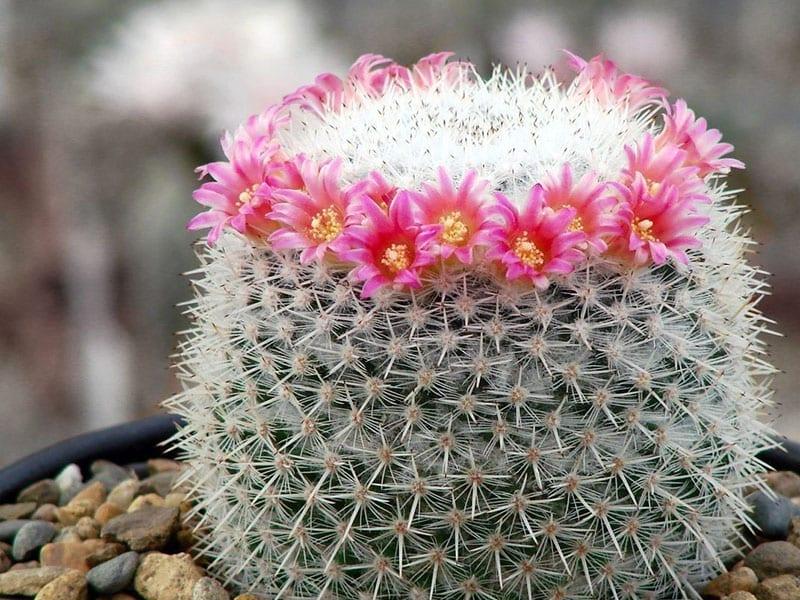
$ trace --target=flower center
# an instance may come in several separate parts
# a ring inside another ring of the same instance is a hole
[[[343,225],[341,217],[337,209],[333,207],[328,207],[317,212],[311,220],[308,235],[315,241],[319,243],[325,243],[333,241],[342,231]]]
[[[573,219],[569,225],[567,230],[570,232],[580,232],[584,230],[583,223],[581,217],[577,216],[573,218]]]
[[[633,233],[638,236],[641,240],[649,242],[657,242],[661,241],[652,233],[653,222],[648,219],[644,219],[634,218],[632,225]]]
[[[409,248],[407,244],[399,243],[395,243],[385,249],[380,262],[385,266],[388,267],[391,272],[396,273],[409,267],[411,262]]]
[[[650,196],[655,197],[659,192],[661,187],[661,183],[657,181],[649,181],[648,186],[648,191]]]
[[[240,207],[247,204],[251,202],[253,198],[261,183],[256,183],[251,186],[243,191],[239,194],[238,199],[235,203],[237,207]]]
[[[443,227],[443,231],[441,236],[444,241],[450,244],[461,244],[466,240],[469,232],[469,228],[464,222],[460,211],[453,211],[440,217],[439,222]]]
[[[513,247],[514,252],[524,265],[534,268],[539,267],[544,263],[544,254],[528,236],[528,232],[524,231],[514,242]]]

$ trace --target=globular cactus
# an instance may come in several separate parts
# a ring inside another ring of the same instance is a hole
[[[569,57],[579,75],[563,88],[549,72],[537,78],[498,70],[487,80],[441,53],[407,69],[373,55],[359,60],[345,80],[324,75],[222,140],[228,161],[203,167],[214,179],[195,194],[209,208],[190,227],[214,227],[193,277],[196,294],[186,311],[193,323],[181,344],[178,368],[186,390],[167,404],[187,420],[174,442],[189,465],[199,537],[197,552],[223,581],[267,599],[490,599],[687,598],[742,550],[749,521],[743,495],[763,466],[754,455],[771,442],[757,415],[768,400],[770,374],[760,336],[768,324],[755,307],[764,291],[760,272],[742,258],[751,242],[739,224],[741,212],[723,178],[739,162],[722,156],[731,149],[681,102],[666,106],[663,91],[603,60]]]

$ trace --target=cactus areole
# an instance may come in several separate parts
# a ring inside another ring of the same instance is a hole
[[[190,221],[190,229],[211,228],[192,278],[196,293],[186,311],[193,324],[183,337],[177,365],[185,390],[166,404],[187,420],[173,442],[188,464],[199,525],[197,553],[209,561],[210,571],[233,588],[271,600],[696,598],[696,586],[714,576],[742,551],[750,523],[743,495],[763,468],[755,454],[770,445],[770,429],[757,420],[771,394],[761,335],[769,326],[755,306],[765,291],[761,272],[743,259],[751,244],[725,176],[743,163],[728,157],[731,147],[681,100],[670,103],[665,90],[619,70],[610,60],[567,56],[576,78],[564,84],[553,74],[497,69],[485,80],[469,65],[441,52],[407,68],[375,54],[360,58],[344,79],[327,73],[246,122],[221,140],[226,160],[203,166],[195,199],[209,209]]]

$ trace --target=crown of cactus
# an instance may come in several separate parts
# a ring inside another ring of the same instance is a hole
[[[760,271],[743,260],[751,241],[739,224],[740,213],[724,175],[743,164],[725,156],[733,149],[681,100],[668,104],[666,92],[598,57],[588,61],[568,55],[577,77],[564,85],[549,70],[538,76],[497,68],[488,80],[443,52],[407,68],[374,54],[360,58],[345,78],[323,75],[222,138],[226,160],[200,167],[204,182],[194,197],[210,209],[189,222],[190,229],[212,227],[192,280],[197,294],[186,310],[194,324],[182,341],[178,366],[186,390],[167,404],[187,420],[174,442],[190,466],[200,554],[223,581],[266,599],[488,599],[685,598],[743,548],[749,520],[743,494],[763,468],[755,453],[772,443],[758,416],[768,399],[771,371],[759,336],[769,325],[755,307],[765,290]]]

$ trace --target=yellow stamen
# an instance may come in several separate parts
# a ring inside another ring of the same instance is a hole
[[[656,181],[651,181],[650,183],[649,181],[648,189],[649,195],[653,197],[657,195],[661,187],[661,183]]]
[[[544,263],[544,254],[528,236],[528,232],[524,231],[521,235],[516,238],[513,245],[513,249],[515,253],[524,264],[530,267],[536,268],[540,266]]]
[[[341,232],[343,228],[342,220],[339,211],[333,207],[329,207],[319,211],[311,220],[310,226],[308,232],[309,236],[315,241],[319,243],[325,243],[333,241]]]
[[[570,232],[579,232],[584,230],[583,223],[581,217],[577,216],[573,218],[573,219],[569,225],[567,230]]]
[[[260,187],[261,183],[256,183],[251,186],[240,193],[236,202],[237,207],[240,207],[251,202],[257,190]]]
[[[411,262],[409,249],[407,244],[399,244],[395,243],[385,249],[381,262],[393,272],[396,273],[404,269],[408,268]]]
[[[441,236],[444,241],[450,244],[461,244],[467,239],[469,232],[469,228],[463,220],[460,211],[453,211],[440,217],[439,222],[444,227]]]
[[[652,233],[653,222],[648,219],[644,219],[634,218],[632,225],[633,232],[643,241],[653,242],[657,242],[661,241]]]

